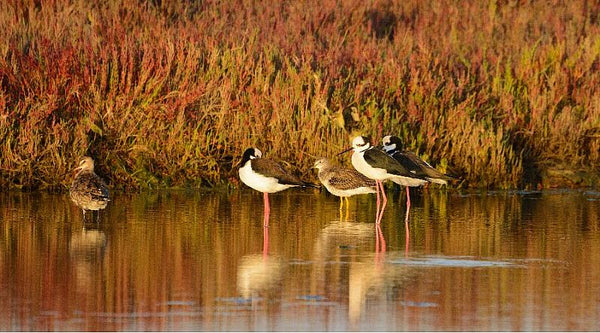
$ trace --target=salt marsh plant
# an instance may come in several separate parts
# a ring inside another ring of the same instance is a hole
[[[129,188],[237,185],[235,167],[244,148],[256,145],[268,155],[292,162],[300,172],[309,172],[313,156],[332,156],[346,146],[355,133],[367,134],[378,140],[387,134],[399,135],[414,150],[436,166],[465,180],[459,186],[512,188],[539,185],[541,176],[548,168],[597,171],[600,164],[600,74],[600,4],[592,1],[364,1],[360,0],[258,1],[240,0],[210,1],[153,1],[16,0],[0,3],[0,101],[0,185],[4,188],[66,188],[77,159],[87,153],[96,159],[97,171],[115,187]]]

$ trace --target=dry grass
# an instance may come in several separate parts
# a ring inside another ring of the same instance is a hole
[[[597,169],[600,165],[600,59],[600,4],[590,1],[342,1],[324,0],[263,2],[259,1],[60,1],[14,0],[0,4],[0,54],[0,185],[5,188],[65,188],[70,183],[70,172],[79,157],[88,153],[97,159],[98,172],[119,188],[200,186],[235,183],[238,158],[247,146],[259,146],[267,155],[289,161],[305,173],[313,163],[311,155],[332,155],[348,145],[354,133],[370,134],[376,139],[391,133],[405,138],[412,148],[441,169],[447,169],[465,180],[461,186],[505,188],[535,186],[543,169],[556,165],[570,169]]]

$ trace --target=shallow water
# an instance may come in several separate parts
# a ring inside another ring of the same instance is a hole
[[[407,226],[403,192],[388,190],[390,198],[379,229],[374,223],[376,211],[374,195],[351,198],[350,210],[340,216],[338,199],[320,192],[290,190],[271,196],[270,228],[263,228],[262,195],[249,190],[222,194],[167,191],[141,194],[114,194],[114,199],[95,221],[93,215],[83,224],[82,215],[65,194],[0,193],[0,330],[493,330],[600,330],[600,193],[592,191],[502,192],[463,195],[434,190],[414,193]]]

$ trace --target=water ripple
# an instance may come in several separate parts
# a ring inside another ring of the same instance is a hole
[[[488,260],[468,259],[470,257],[423,257],[421,258],[409,258],[407,259],[401,258],[389,261],[394,264],[413,266],[440,267],[464,267],[468,268],[487,267],[500,267],[523,268],[527,267],[514,261],[507,261],[503,260],[497,261]]]

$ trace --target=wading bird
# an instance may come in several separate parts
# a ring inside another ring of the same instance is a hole
[[[81,159],[79,166],[75,169],[77,172],[71,185],[69,194],[71,199],[76,205],[82,209],[84,221],[86,210],[96,211],[105,208],[110,200],[108,187],[105,183],[94,171],[94,162],[92,158],[86,156]]]
[[[270,208],[268,194],[282,191],[292,187],[318,187],[318,186],[301,180],[297,177],[289,173],[278,163],[268,159],[262,158],[262,152],[256,148],[247,148],[243,154],[239,174],[240,178],[244,184],[264,194],[264,213],[265,221],[264,225],[268,227],[268,223]]]
[[[437,170],[413,152],[402,150],[403,145],[401,140],[399,137],[387,135],[382,139],[383,149],[384,151],[395,159],[409,171],[424,178],[430,182],[440,184],[446,185],[448,181],[455,180],[457,179]]]
[[[346,210],[348,210],[348,197],[353,195],[360,194],[376,193],[376,182],[353,169],[347,168],[340,166],[334,166],[328,158],[321,158],[316,161],[313,167],[314,168],[318,169],[318,177],[320,181],[327,189],[331,194],[340,197],[340,211],[342,210],[344,197],[346,201]]]
[[[439,184],[447,184],[447,180],[455,180],[455,178],[444,174],[434,168],[414,153],[409,151],[402,151],[402,142],[400,138],[388,135],[382,139],[383,149],[387,154],[391,156],[410,172],[431,182]],[[407,205],[410,206],[409,186],[406,186],[407,198]]]
[[[370,142],[364,136],[356,136],[352,142],[352,147],[347,149],[339,154],[345,153],[350,150],[354,150],[352,157],[352,164],[356,170],[371,179],[376,181],[378,211],[379,209],[379,192],[381,191],[383,198],[381,210],[378,214],[376,222],[380,223],[384,208],[387,202],[387,198],[385,192],[382,181],[386,180],[390,180],[402,186],[421,186],[427,182],[423,177],[413,174],[392,157],[376,147],[371,146]],[[407,209],[410,209],[410,200],[408,192],[407,195]]]

